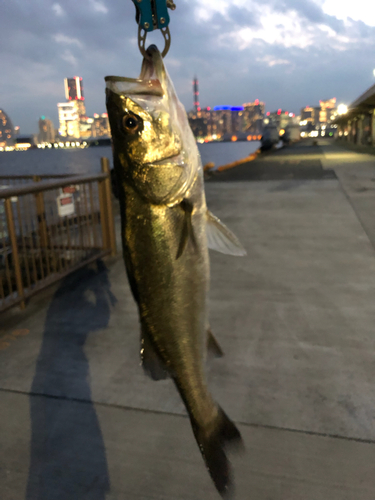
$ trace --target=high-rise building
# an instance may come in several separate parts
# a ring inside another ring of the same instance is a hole
[[[59,132],[61,136],[65,137],[80,138],[80,128],[79,109],[77,101],[73,101],[66,103],[58,103],[59,125]]]
[[[300,125],[304,126],[308,124],[312,125],[316,125],[318,123],[319,119],[319,115],[317,112],[316,108],[310,106],[306,106],[306,107],[301,109],[301,120]]]
[[[55,131],[53,122],[45,117],[46,116],[41,116],[38,123],[39,127],[38,142],[39,144],[48,143],[53,143],[55,140]]]
[[[195,112],[196,112],[200,111],[199,96],[199,83],[197,77],[195,77],[193,81],[193,85],[194,103],[194,108]]]
[[[65,92],[65,96],[68,101],[76,101],[78,106],[79,113],[79,117],[82,118],[86,116],[86,110],[85,108],[82,78],[77,76],[71,78],[65,78],[64,80]]]
[[[14,141],[14,128],[12,123],[10,119],[6,113],[0,108],[0,147],[4,147],[13,145]]]
[[[243,122],[243,131],[255,134],[260,134],[262,130],[262,125],[264,117],[265,109],[265,104],[257,99],[254,102],[246,103],[242,106],[244,107],[242,124]]]
[[[331,99],[324,101],[320,100],[319,121],[321,123],[326,123],[331,121],[331,116],[333,116],[333,114],[336,108],[336,98],[331,98]]]

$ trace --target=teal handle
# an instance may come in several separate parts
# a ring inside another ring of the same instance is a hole
[[[134,5],[135,4],[139,18],[138,23],[141,28],[147,32],[151,32],[155,29],[161,29],[166,28],[169,24],[170,19],[167,6],[167,0],[133,0]]]

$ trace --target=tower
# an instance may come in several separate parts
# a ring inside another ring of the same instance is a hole
[[[72,78],[65,78],[64,80],[65,92],[65,96],[68,101],[76,101],[78,106],[79,114],[80,119],[86,117],[86,111],[84,101],[83,85],[81,77],[76,76]]]
[[[195,77],[193,83],[194,102],[194,106],[195,112],[196,112],[200,111],[199,96],[199,83],[197,77]]]

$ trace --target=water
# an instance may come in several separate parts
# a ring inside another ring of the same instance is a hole
[[[103,147],[95,147],[84,149],[35,149],[27,151],[0,153],[0,175],[55,174],[82,174],[95,173],[100,171],[100,157],[108,157],[112,164],[112,154],[111,147],[105,146]],[[209,162],[214,162],[216,167],[241,159],[256,151],[260,146],[260,142],[256,141],[252,142],[239,142],[211,143],[199,144],[198,147],[202,157],[203,165]]]

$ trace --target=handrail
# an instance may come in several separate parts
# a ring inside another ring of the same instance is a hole
[[[83,184],[89,182],[100,181],[104,180],[108,177],[108,173],[97,173],[99,174],[83,175],[73,176],[59,180],[47,180],[28,184],[17,187],[11,187],[0,190],[0,199],[6,199],[11,197],[18,196],[40,192],[72,185]]]
[[[4,180],[23,179],[28,179],[33,180],[35,176],[35,174],[14,174],[10,175],[0,175],[0,180]],[[36,174],[36,175],[42,179],[56,179],[79,175],[80,174],[69,173],[65,173],[67,174]]]
[[[110,166],[108,158],[101,158],[101,172],[87,175],[73,175],[43,179],[37,175],[32,177],[33,182],[26,182],[8,185],[0,190],[0,313],[16,304],[25,307],[27,299],[47,286],[77,269],[107,255],[116,255],[116,237],[112,206]],[[70,192],[68,196],[61,195],[61,189],[69,185],[73,188],[79,184],[79,189],[63,189]]]

